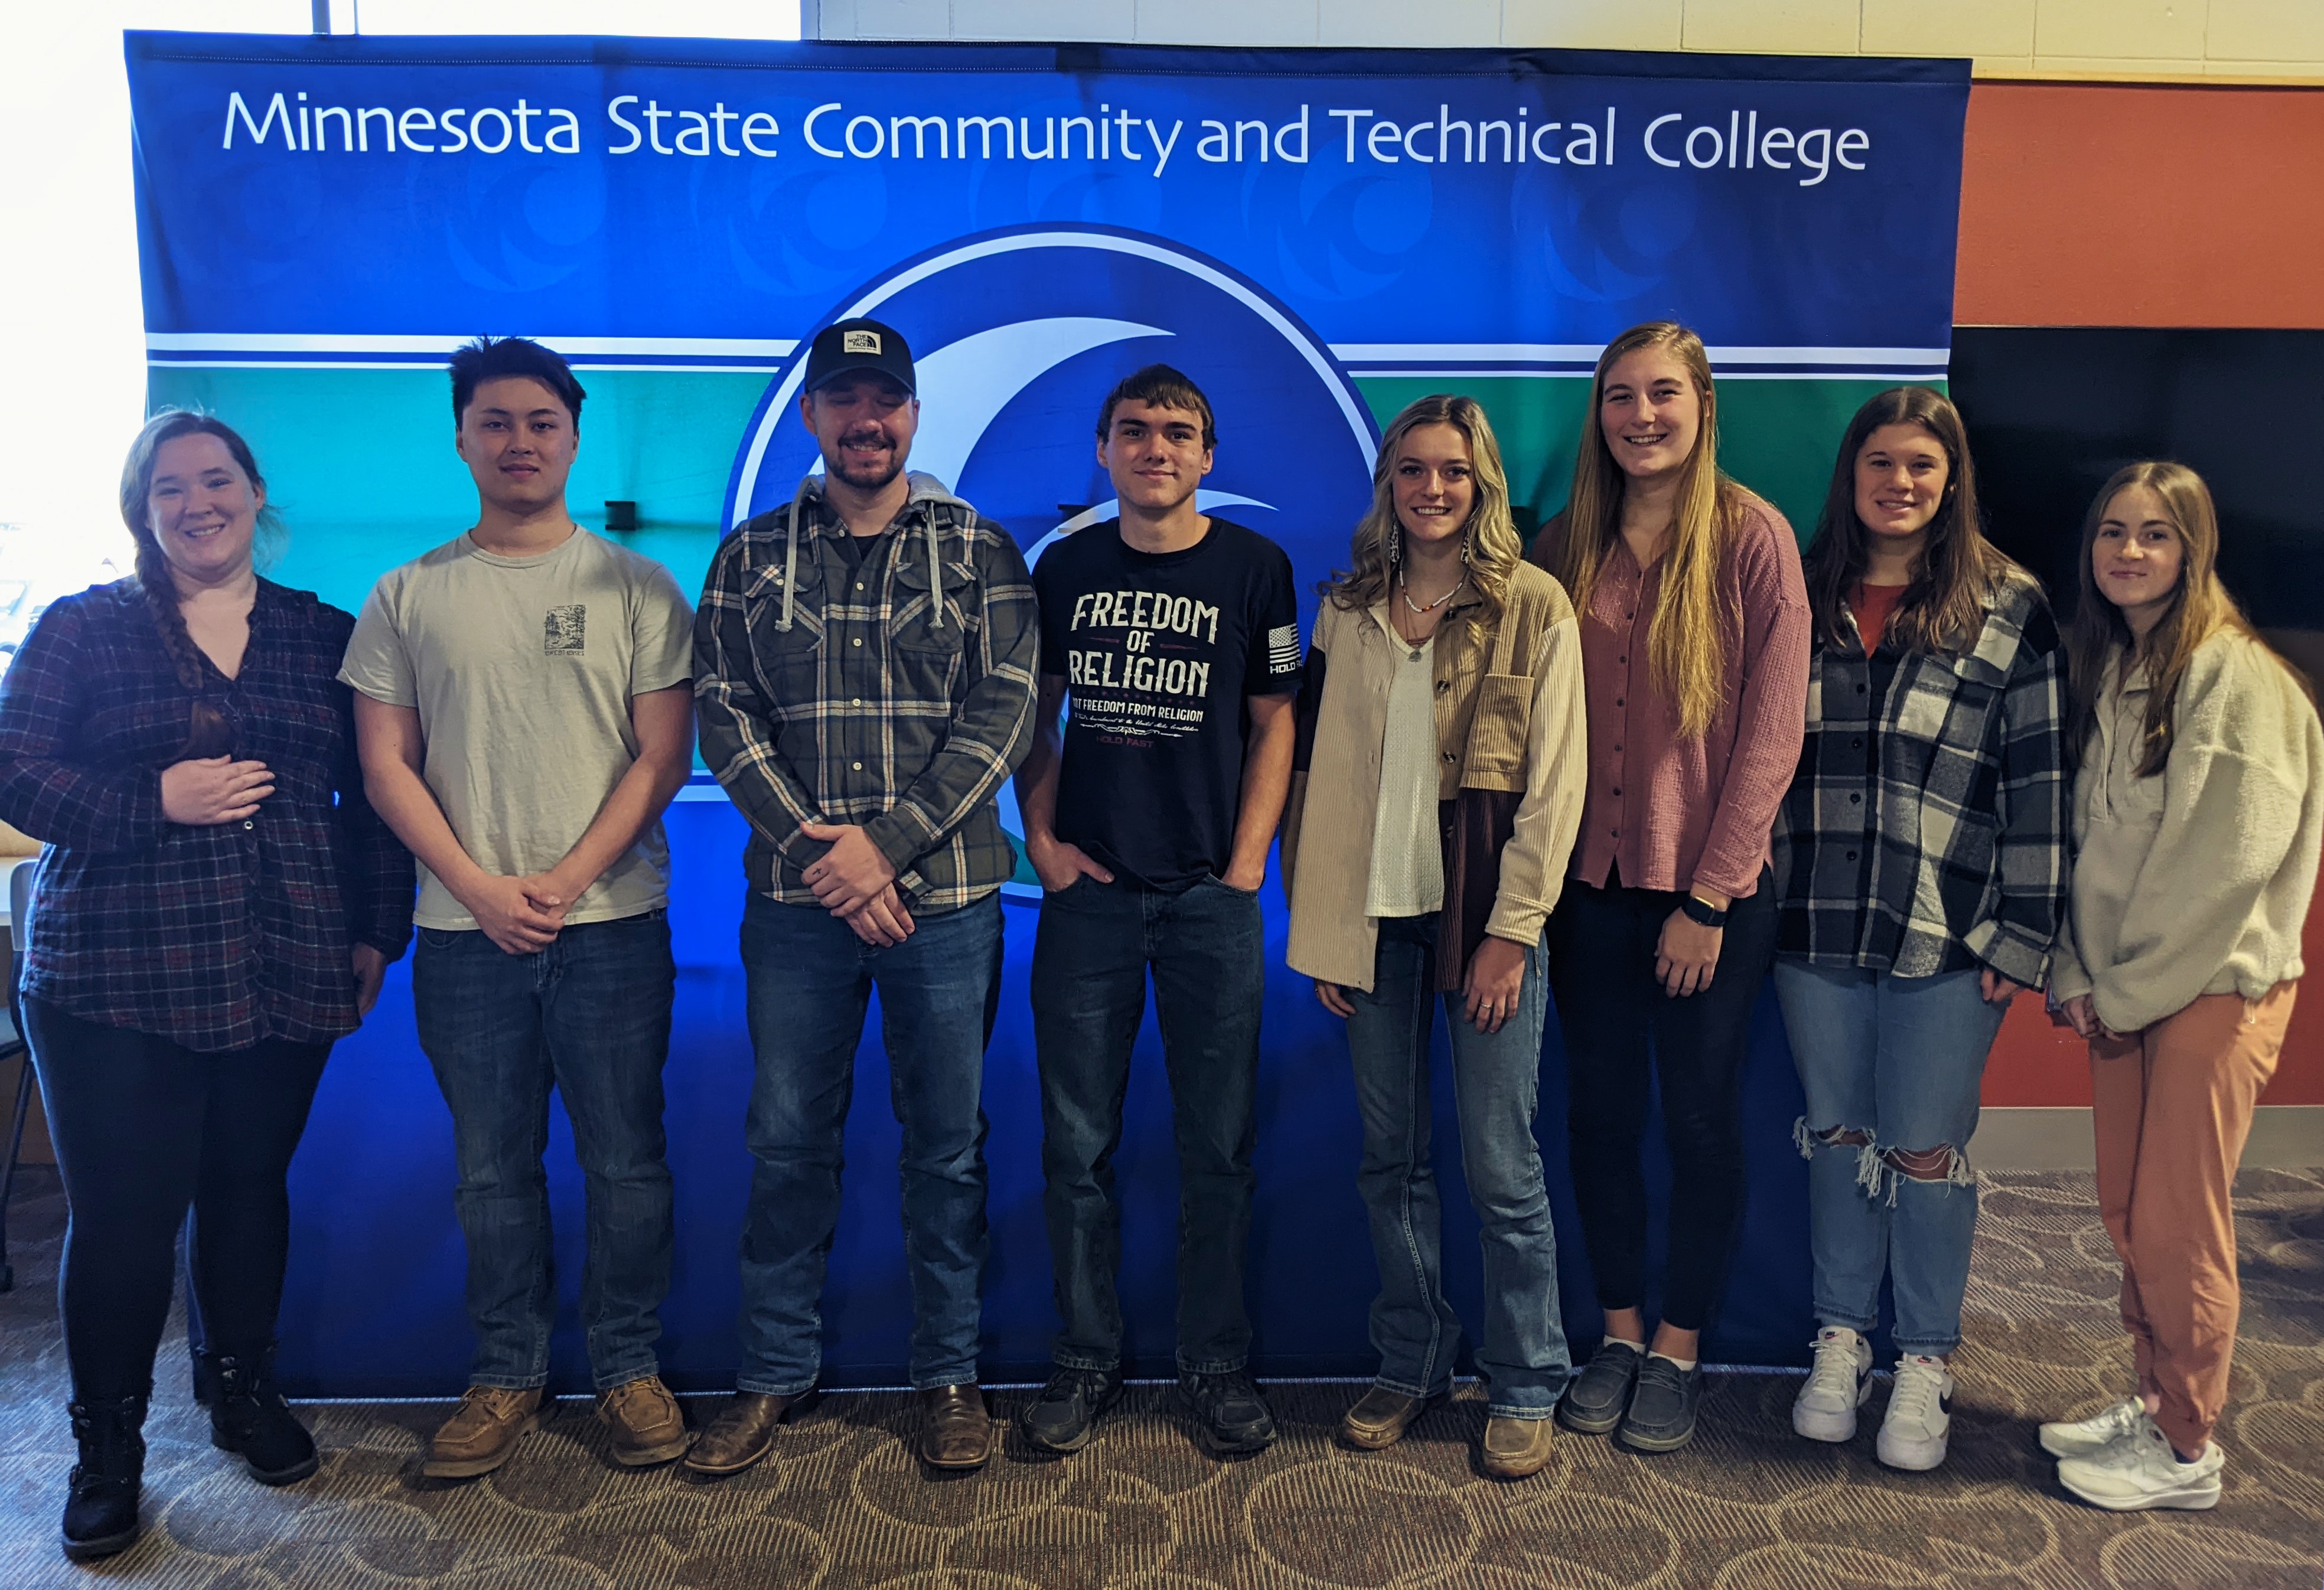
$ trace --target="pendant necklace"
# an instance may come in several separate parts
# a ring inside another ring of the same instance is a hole
[[[1414,601],[1406,581],[1400,574],[1397,582],[1399,593],[1405,604],[1413,614],[1423,618],[1446,604],[1466,586],[1469,574],[1464,571],[1455,585],[1440,597],[1424,605]],[[1409,649],[1408,661],[1418,662],[1423,655],[1421,648],[1425,642],[1412,642],[1407,639]]]

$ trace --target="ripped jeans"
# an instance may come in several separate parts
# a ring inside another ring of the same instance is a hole
[[[1810,1164],[1810,1204],[1815,1311],[1821,1326],[1843,1326],[1867,1334],[1877,1325],[1883,1274],[1893,1282],[1895,1345],[1901,1353],[1942,1356],[1957,1348],[1978,1207],[1978,1189],[1966,1151],[1978,1122],[1981,1074],[2006,1009],[1982,1000],[1977,970],[1906,978],[1778,958],[1774,970],[1776,990],[1807,1104],[1794,1138]]]

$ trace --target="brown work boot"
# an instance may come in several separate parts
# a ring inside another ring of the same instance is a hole
[[[988,1462],[993,1446],[995,1428],[981,1387],[972,1383],[922,1391],[918,1394],[924,1421],[919,1441],[919,1457],[931,1466],[946,1469],[974,1469]]]
[[[692,1475],[719,1479],[740,1472],[761,1461],[771,1449],[778,1427],[788,1417],[812,1404],[817,1394],[813,1389],[804,1392],[788,1395],[738,1392],[727,1408],[703,1431],[686,1457],[684,1466]]]
[[[1482,1443],[1482,1465],[1487,1475],[1498,1479],[1513,1480],[1533,1475],[1547,1465],[1552,1455],[1553,1420],[1546,1418],[1530,1420],[1495,1416],[1488,1418]]]
[[[1423,1413],[1441,1401],[1443,1397],[1415,1397],[1375,1384],[1343,1415],[1339,1432],[1343,1441],[1362,1449],[1381,1449],[1397,1443]]]
[[[506,1388],[477,1385],[469,1387],[454,1414],[435,1432],[421,1471],[432,1478],[469,1478],[493,1471],[506,1461],[523,1437],[540,1424],[547,1399],[543,1388]]]
[[[618,1464],[634,1468],[665,1463],[687,1451],[688,1438],[680,1409],[658,1375],[650,1374],[621,1384],[599,1394],[596,1417],[613,1431],[612,1458]]]

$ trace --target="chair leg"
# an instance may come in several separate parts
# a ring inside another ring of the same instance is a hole
[[[7,1210],[19,1163],[32,1092],[35,1080],[29,1048],[20,1051],[20,1073],[4,1166],[0,1166],[0,1294],[13,1290],[13,1265],[7,1258]]]

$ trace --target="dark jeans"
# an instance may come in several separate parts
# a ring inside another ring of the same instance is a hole
[[[752,893],[740,933],[756,1075],[746,1117],[746,1141],[755,1161],[742,1244],[741,1391],[788,1396],[812,1387],[822,1365],[820,1298],[840,1212],[844,1135],[869,998],[878,988],[893,1108],[901,1128],[902,1220],[915,1320],[909,1345],[909,1379],[921,1390],[976,1381],[982,1278],[988,1250],[982,1073],[999,990],[1003,928],[998,895],[952,912],[918,915],[914,933],[899,945],[875,949],[820,907],[791,905]]]
[[[1662,1318],[1676,1328],[1702,1329],[1722,1293],[1745,1195],[1738,1089],[1753,1012],[1772,963],[1776,922],[1771,878],[1764,869],[1756,892],[1732,904],[1711,988],[1685,997],[1668,997],[1654,974],[1658,935],[1681,896],[1674,893],[1569,881],[1549,926],[1550,979],[1568,1058],[1570,1167],[1600,1303],[1607,1310],[1644,1306],[1646,1191],[1638,1153],[1648,1112],[1650,1064],[1659,1089],[1672,1173]]]
[[[1547,1006],[1543,946],[1528,952],[1517,1009],[1496,1034],[1482,1033],[1464,1017],[1462,995],[1434,990],[1437,917],[1386,918],[1379,923],[1373,988],[1344,990],[1355,1012],[1346,1024],[1364,1140],[1359,1181],[1382,1285],[1370,1311],[1370,1340],[1380,1354],[1379,1385],[1415,1397],[1449,1392],[1462,1326],[1443,1289],[1441,1199],[1432,1154],[1431,1038],[1440,1002],[1448,1025],[1462,1165],[1480,1227],[1485,1310],[1475,1363],[1489,1385],[1489,1414],[1518,1419],[1543,1419],[1552,1412],[1572,1369],[1558,1300],[1555,1236],[1534,1126],[1538,1103],[1540,1049]]]
[[[1184,1373],[1221,1374],[1243,1368],[1252,1336],[1243,1294],[1254,1187],[1255,1098],[1265,967],[1264,934],[1257,897],[1213,879],[1173,894],[1086,878],[1043,900],[1032,969],[1032,1001],[1043,1102],[1045,1200],[1062,1329],[1056,1340],[1055,1361],[1062,1366],[1111,1371],[1120,1365],[1123,1329],[1116,1284],[1121,1254],[1112,1159],[1120,1140],[1132,1047],[1144,1015],[1149,970],[1171,1093],[1180,1175],[1177,1365]]]
[[[200,1053],[158,1037],[95,1024],[29,995],[23,1000],[27,1033],[70,1212],[59,1283],[68,1358],[77,1399],[112,1399],[147,1392],[173,1289],[178,1232],[190,1207],[198,1216],[190,1274],[213,1351],[247,1359],[262,1356],[273,1343],[289,1240],[288,1168],[301,1135],[331,1045],[272,1042],[223,1053]]]
[[[602,1391],[657,1373],[658,1310],[669,1287],[674,1242],[672,1185],[666,1160],[662,1072],[669,1048],[675,974],[667,916],[660,910],[619,920],[567,926],[543,951],[512,956],[478,932],[420,929],[412,970],[418,1034],[452,1114],[458,1178],[456,1204],[467,1249],[466,1309],[477,1342],[470,1382],[484,1386],[528,1389],[547,1383],[555,1308],[546,1153],[552,1086],[564,1100],[585,1184],[586,1241],[579,1299],[594,1383]]]

